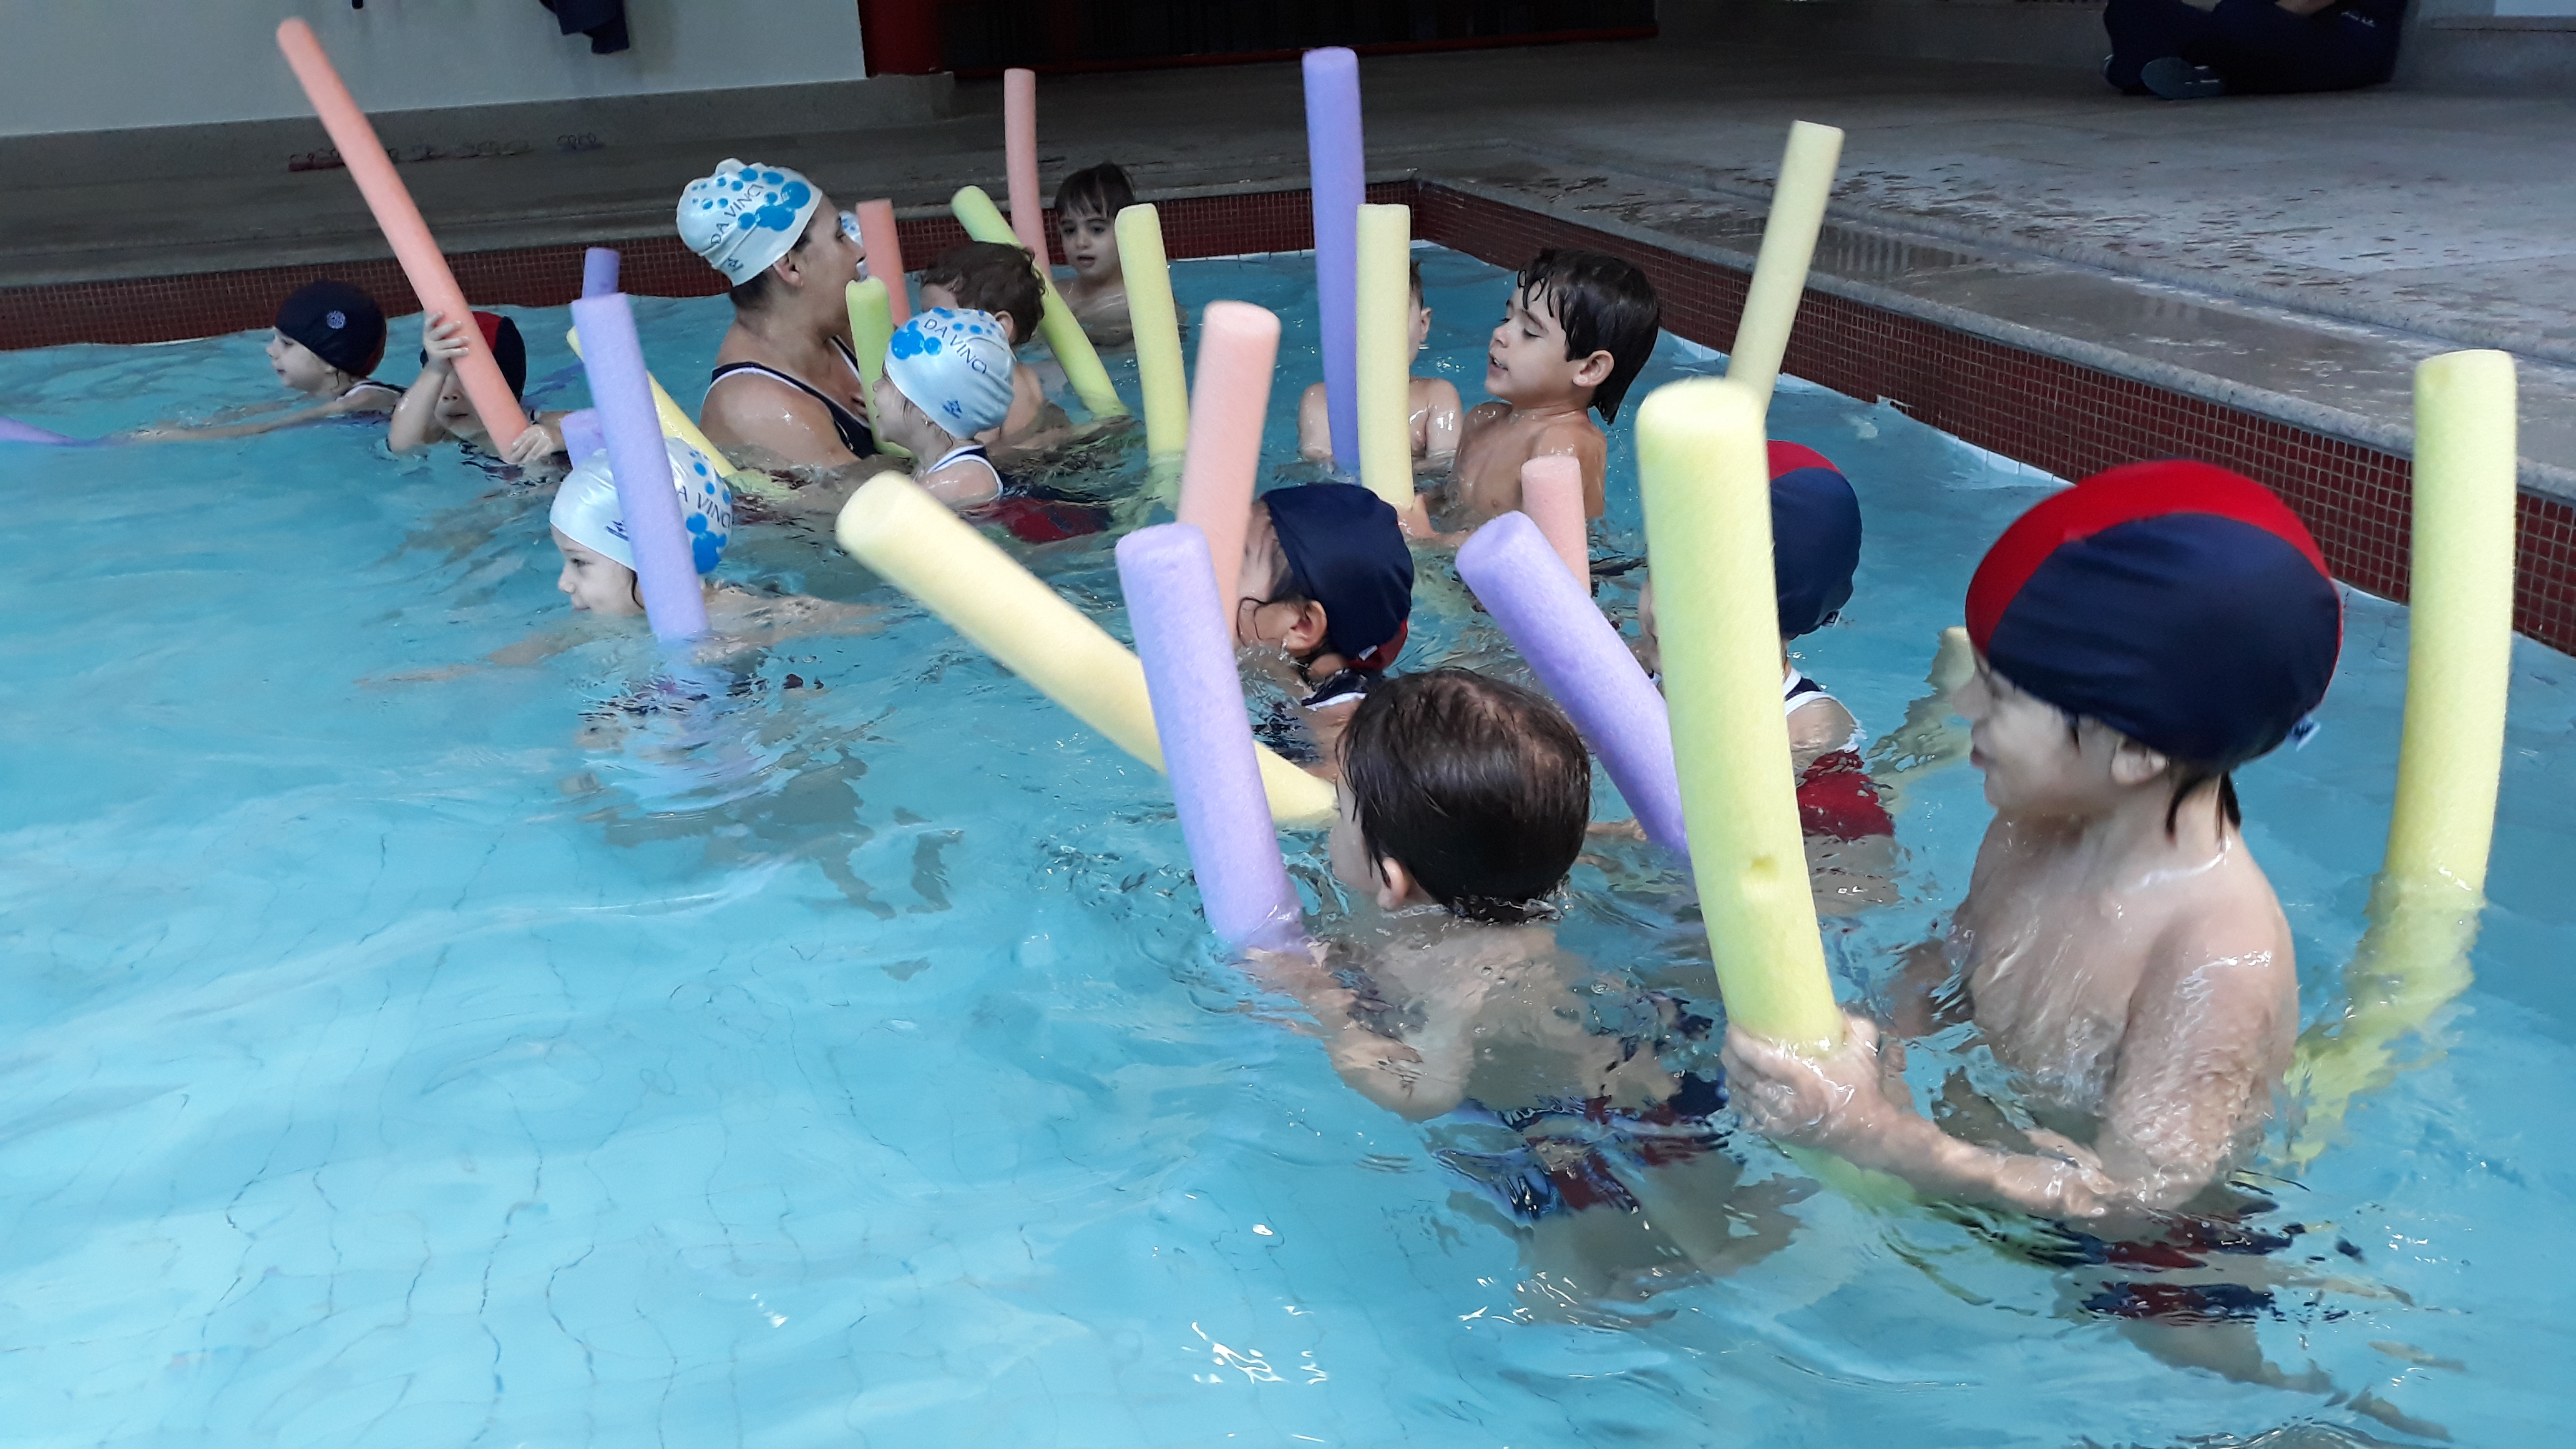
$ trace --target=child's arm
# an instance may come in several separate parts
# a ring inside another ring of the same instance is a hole
[[[1326,462],[1332,458],[1328,397],[1325,384],[1319,382],[1309,386],[1301,396],[1298,415],[1299,456],[1307,461]]]
[[[952,508],[972,507],[992,501],[999,493],[992,470],[968,460],[916,474],[915,481],[927,493]]]
[[[435,419],[438,402],[453,374],[454,361],[467,351],[465,333],[470,321],[452,321],[435,312],[423,316],[423,349],[427,357],[420,373],[393,411],[388,429],[388,446],[398,454],[417,452],[449,437],[447,430]]]
[[[1303,954],[1250,950],[1245,963],[1259,983],[1296,997],[1313,1017],[1335,1070],[1345,1082],[1371,1100],[1411,1120],[1427,1120],[1453,1110],[1463,1098],[1466,1066],[1471,1058],[1465,1051],[1436,1051],[1437,1060],[1428,1060],[1411,1045],[1368,1030],[1353,1017],[1358,998],[1323,966],[1320,946],[1311,943]]]
[[[1423,425],[1423,462],[1428,468],[1444,470],[1452,466],[1459,448],[1463,424],[1463,404],[1455,386],[1445,378],[1426,378],[1427,407]]]
[[[205,441],[255,436],[356,411],[345,398],[229,424],[211,425],[168,424],[139,429],[125,435],[128,442]]]

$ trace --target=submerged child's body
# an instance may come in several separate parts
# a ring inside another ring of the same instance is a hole
[[[970,242],[946,251],[923,271],[919,301],[924,310],[943,309],[989,313],[998,321],[1013,355],[1011,408],[1002,423],[975,435],[999,463],[1038,452],[1071,437],[1064,411],[1048,401],[1037,371],[1016,359],[1017,350],[1035,332],[1045,299],[1034,261],[1024,249],[1006,244]]]
[[[1606,508],[1606,436],[1587,414],[1596,410],[1609,422],[1656,344],[1660,306],[1644,273],[1621,259],[1583,250],[1543,250],[1517,278],[1502,321],[1492,334],[1484,388],[1496,399],[1469,410],[1463,421],[1454,474],[1434,506],[1443,525],[1461,533],[1520,506],[1520,468],[1533,457],[1567,455],[1581,463],[1586,517],[1599,518]]]
[[[430,312],[423,317],[422,371],[393,410],[388,426],[387,445],[398,454],[417,452],[444,441],[454,441],[498,456],[524,467],[564,451],[560,410],[532,418],[528,427],[506,448],[496,447],[465,389],[455,363],[468,352],[467,323]],[[514,321],[478,310],[471,317],[515,398],[524,392],[528,364],[524,341]]]
[[[1962,1020],[2020,1081],[2037,1130],[1987,1143],[1958,1139],[1912,1109],[1897,1049],[1879,1050],[1877,1027],[1856,1017],[1843,1047],[1816,1061],[1734,1029],[1726,1053],[1736,1103],[1751,1127],[1904,1178],[1923,1191],[2067,1218],[2133,1223],[2182,1208],[2216,1185],[2263,1128],[2292,1046],[2298,1009],[2291,937],[2273,891],[2239,834],[2230,770],[2275,748],[2323,697],[2339,649],[2340,601],[2306,530],[2260,485],[2203,464],[2171,463],[2116,469],[2042,503],[2004,534],[1971,584],[1968,613],[1979,671],[1956,695],[1995,814],[1947,945],[1922,948],[1900,984],[1894,1025],[1908,1035]]]
[[[1074,273],[1059,289],[1059,294],[1092,341],[1101,346],[1122,346],[1132,340],[1132,328],[1114,224],[1118,213],[1135,202],[1132,186],[1124,171],[1113,163],[1104,163],[1068,175],[1059,187],[1054,200],[1057,238]]]
[[[277,382],[308,399],[305,405],[238,422],[200,426],[172,425],[139,430],[128,437],[136,441],[214,440],[250,436],[340,416],[389,413],[404,391],[370,376],[383,357],[387,325],[378,304],[365,292],[347,284],[325,280],[302,287],[281,303],[264,355]]]
[[[1413,454],[1418,466],[1446,471],[1455,461],[1462,423],[1462,405],[1456,386],[1444,378],[1415,376],[1408,379],[1408,416]],[[1333,455],[1327,390],[1321,382],[1308,386],[1301,398],[1298,419],[1300,455],[1310,461],[1330,461]],[[1412,311],[1409,339],[1408,367],[1427,343],[1433,313],[1424,303],[1419,260],[1411,264],[1409,293]]]
[[[1272,669],[1290,696],[1319,753],[1318,773],[1330,774],[1338,767],[1340,734],[1355,709],[1398,657],[1408,636],[1414,571],[1410,552],[1394,508],[1356,484],[1320,483],[1272,490],[1253,502],[1246,529],[1234,620],[1236,644]]]

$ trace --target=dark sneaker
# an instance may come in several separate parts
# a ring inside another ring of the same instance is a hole
[[[2204,66],[2196,66],[2178,57],[2164,57],[2147,63],[2140,70],[2140,80],[2149,91],[2160,98],[2174,101],[2217,97],[2225,94],[2224,83],[2214,70]]]

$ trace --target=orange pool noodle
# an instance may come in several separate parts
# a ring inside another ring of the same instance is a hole
[[[1588,542],[1580,460],[1568,455],[1550,455],[1529,459],[1521,469],[1522,511],[1530,517],[1576,580],[1588,593],[1590,586]]]
[[[1204,532],[1214,565],[1220,603],[1231,638],[1248,513],[1259,472],[1259,456],[1281,329],[1278,316],[1253,304],[1235,301],[1210,302],[1202,316],[1188,431],[1176,515]]]
[[[1007,185],[1011,221],[1015,235],[1031,252],[1041,269],[1049,264],[1049,251],[1039,186],[1036,133],[1036,76],[1030,69],[1006,69],[1004,96]]]
[[[891,200],[862,201],[855,209],[870,276],[884,280],[893,324],[898,329],[912,316],[897,223]]]
[[[452,320],[470,320],[471,310],[426,225],[378,137],[304,20],[292,17],[279,25],[276,39],[424,308]],[[468,397],[496,447],[505,450],[528,427],[527,417],[477,330],[470,323],[465,329],[468,349],[456,365]]]

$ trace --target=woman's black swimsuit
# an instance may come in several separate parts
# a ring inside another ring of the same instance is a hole
[[[842,444],[855,456],[864,458],[878,451],[867,424],[838,401],[802,379],[756,362],[738,361],[717,366],[711,374],[710,387],[731,375],[747,373],[764,377],[789,385],[821,403],[829,410],[835,431]],[[854,352],[848,343],[836,337],[831,340],[854,375],[860,375]]]

